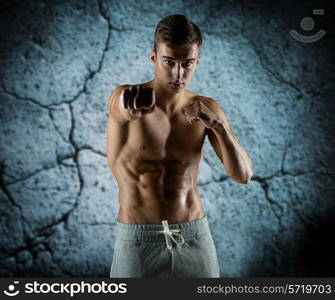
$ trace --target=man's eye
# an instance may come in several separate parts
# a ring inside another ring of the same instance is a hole
[[[188,62],[184,63],[185,68],[186,67],[189,67],[193,65],[193,62]]]
[[[165,63],[169,65],[173,65],[175,63],[173,61],[169,60],[165,60]]]

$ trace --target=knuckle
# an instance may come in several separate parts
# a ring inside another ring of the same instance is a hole
[[[134,99],[133,104],[134,109],[138,109],[138,103],[139,105],[138,101],[139,103],[137,95]]]

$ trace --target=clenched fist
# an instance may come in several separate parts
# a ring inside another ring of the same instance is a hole
[[[150,113],[154,111],[156,106],[155,93],[153,88],[145,87],[139,85],[135,85],[127,88],[122,91],[120,97],[120,102],[123,108],[129,111],[130,116],[135,117],[140,117],[146,114]]]
[[[191,124],[193,124],[193,121],[198,121],[204,126],[209,129],[214,127],[217,126],[218,122],[218,118],[214,112],[206,106],[203,101],[194,101],[194,102],[185,107],[183,111],[187,121]]]

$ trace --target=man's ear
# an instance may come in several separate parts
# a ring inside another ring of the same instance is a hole
[[[156,54],[154,50],[155,49],[151,49],[150,60],[152,63],[153,64],[155,64],[157,60]]]
[[[199,53],[197,60],[197,65],[199,63],[200,59],[200,55]]]

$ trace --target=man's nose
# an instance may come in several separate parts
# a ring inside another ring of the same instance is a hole
[[[183,75],[183,71],[184,71],[181,65],[181,63],[179,63],[175,65],[174,70],[174,78],[179,80],[181,79]]]

